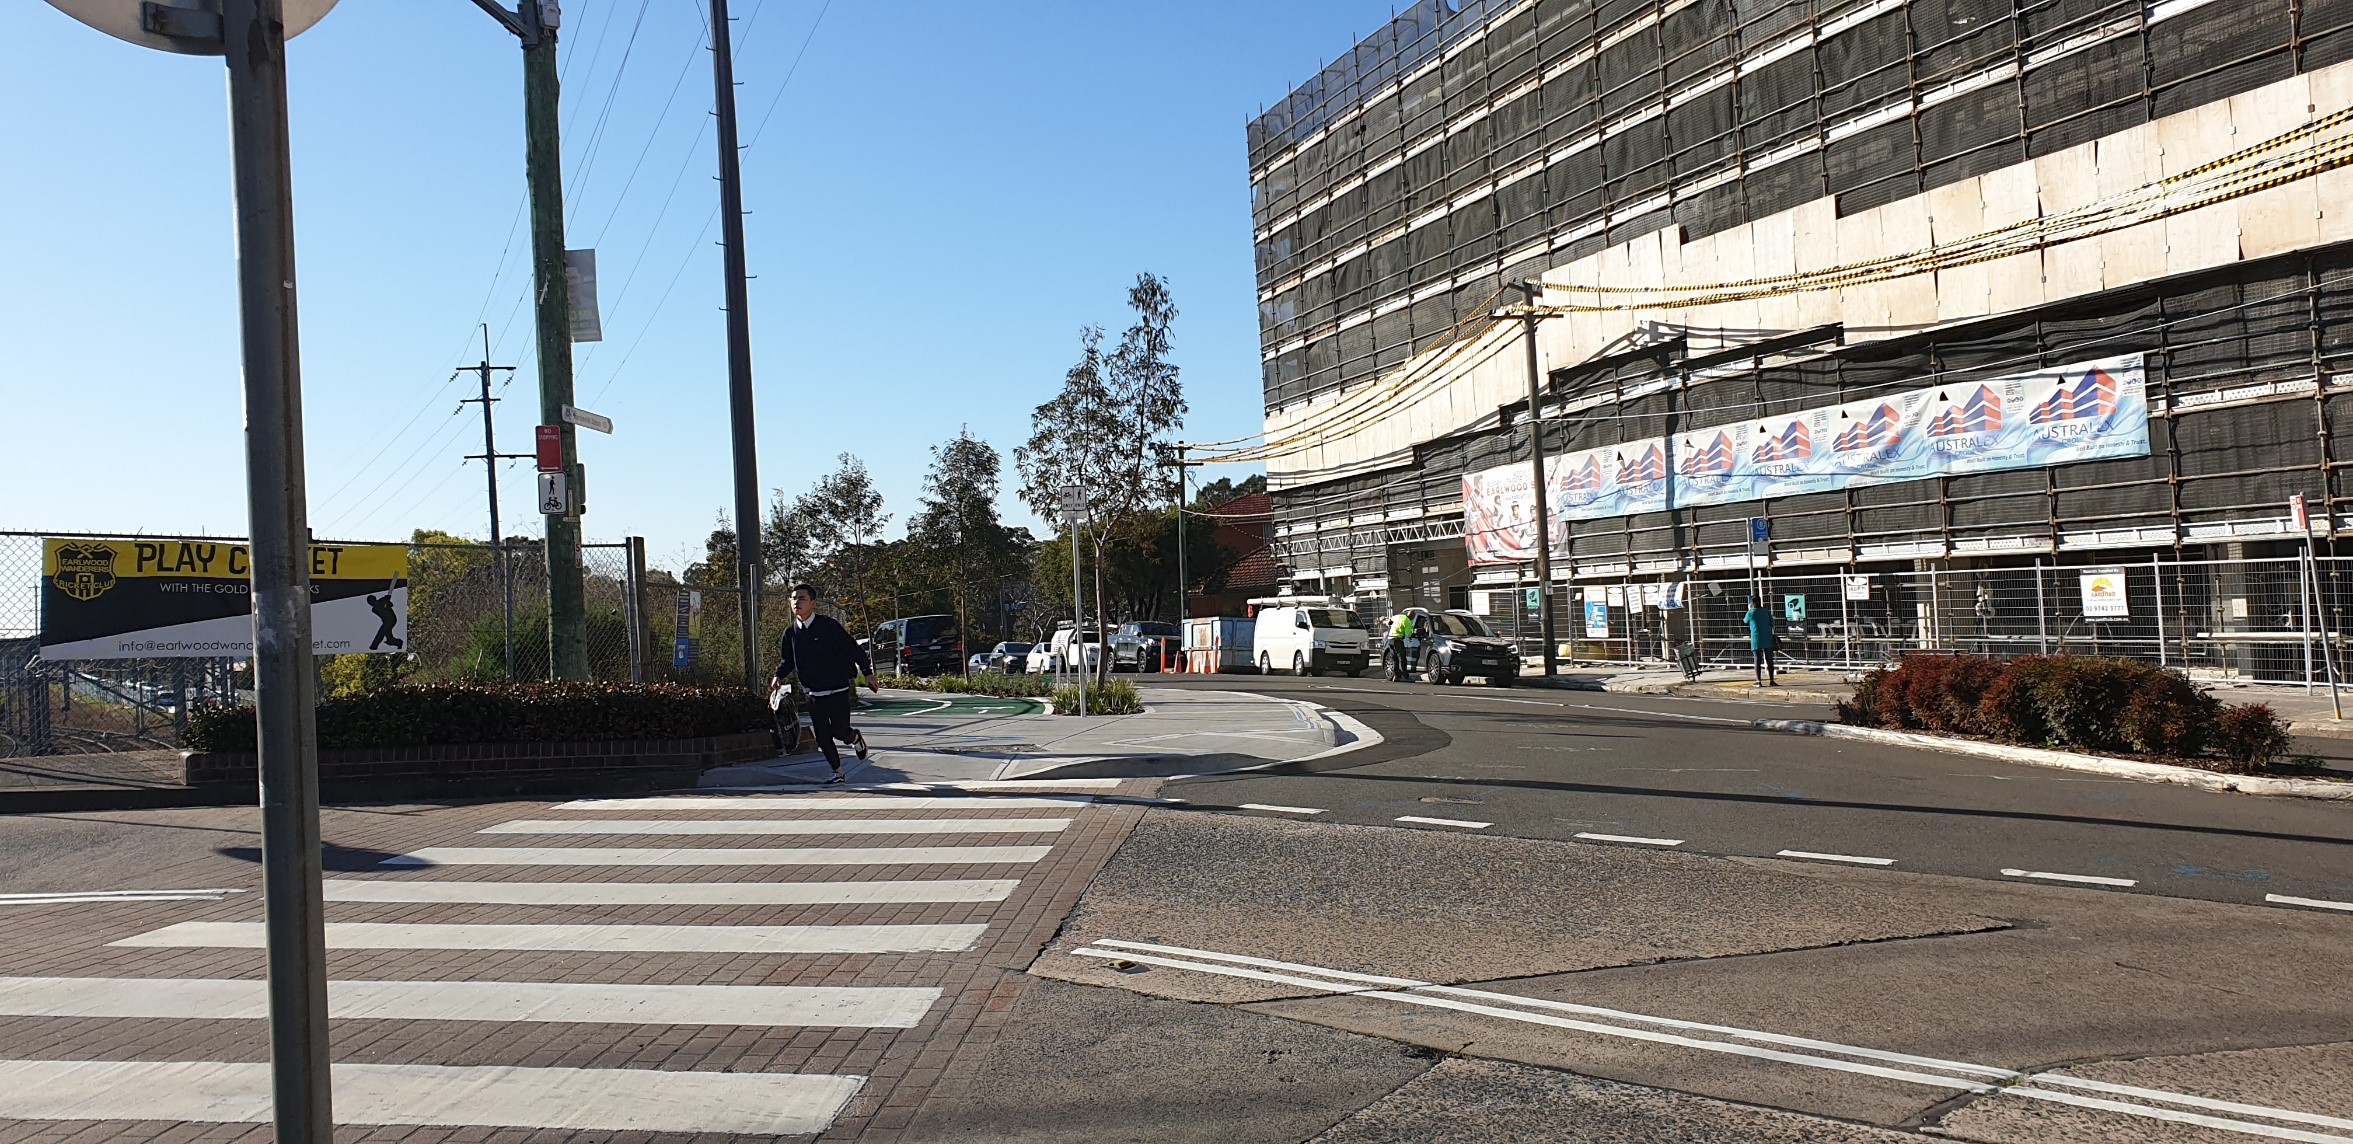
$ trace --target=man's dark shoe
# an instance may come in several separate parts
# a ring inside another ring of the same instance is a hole
[[[854,752],[857,758],[864,760],[869,757],[870,749],[863,732],[859,730],[856,734],[856,740],[854,746]]]
[[[824,781],[823,785],[836,785],[845,783],[845,775],[839,771],[835,771]]]

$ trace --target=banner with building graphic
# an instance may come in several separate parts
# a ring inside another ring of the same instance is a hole
[[[1547,458],[1548,508],[1556,521],[1603,519],[1676,508],[1736,503],[1950,475],[2030,468],[2098,459],[2148,455],[2148,411],[2141,357],[2138,353],[1984,381],[1931,387]],[[1527,465],[1522,462],[1464,476],[1465,543],[1473,564],[1531,559],[1535,541]]]
[[[254,647],[248,546],[222,541],[118,539],[44,539],[41,589],[40,655],[49,661],[250,656]],[[394,653],[406,648],[408,599],[406,546],[313,545],[311,551],[313,649],[315,654]]]

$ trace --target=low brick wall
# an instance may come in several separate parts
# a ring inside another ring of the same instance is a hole
[[[765,731],[697,739],[553,743],[535,742],[448,745],[424,747],[319,750],[321,792],[329,797],[449,794],[567,793],[691,786],[705,769],[771,757],[775,750],[771,736]],[[185,752],[182,761],[188,787],[252,787],[258,784],[257,755],[246,752]]]

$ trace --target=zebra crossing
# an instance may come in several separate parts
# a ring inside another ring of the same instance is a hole
[[[324,880],[330,955],[385,958],[367,951],[445,951],[417,965],[426,977],[384,976],[385,960],[329,984],[329,1014],[338,1021],[457,1022],[509,1032],[503,1043],[534,1047],[567,1026],[677,1030],[873,1030],[882,1036],[916,1035],[952,992],[936,984],[674,983],[683,974],[788,981],[795,966],[842,966],[841,957],[968,955],[988,937],[992,920],[1095,801],[1090,795],[906,794],[684,796],[575,800],[473,828],[473,841],[440,836],[384,856],[373,871],[340,871]],[[874,1078],[853,1069],[758,1070],[555,1066],[470,1060],[335,1064],[337,1122],[364,1125],[802,1135],[831,1127]],[[191,956],[210,968],[265,947],[264,923],[250,919],[260,895],[57,894],[58,905],[90,910],[92,902],[220,901],[244,911],[153,924],[94,943],[110,975],[0,976],[0,1018],[61,1018],[111,1022],[210,1021],[251,1028],[268,1017],[265,982],[255,976],[123,973],[122,958],[163,966]],[[12,1121],[266,1122],[270,1116],[268,1064],[249,1060],[117,1060],[0,1058],[0,1140]],[[538,963],[505,955],[545,955],[548,980],[479,980]],[[671,958],[670,969],[649,973],[644,954]],[[801,841],[789,846],[725,845],[767,838]],[[646,839],[646,846],[600,845],[617,838]]]

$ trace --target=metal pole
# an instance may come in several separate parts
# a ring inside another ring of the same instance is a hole
[[[522,19],[538,33],[524,45],[525,79],[526,170],[532,223],[541,424],[558,427],[563,469],[568,481],[568,512],[545,515],[550,671],[555,679],[584,679],[588,676],[579,508],[584,500],[583,474],[578,461],[576,429],[563,419],[563,408],[573,403],[573,366],[568,287],[566,277],[555,9],[541,0],[520,0]]]
[[[255,680],[275,1135],[280,1144],[333,1144],[329,1067],[308,540],[282,7],[281,0],[227,0],[223,7],[236,204],[254,634]]]
[[[2038,654],[2048,654],[2047,612],[2042,560],[2039,556],[2035,563],[2035,585],[2037,608],[2038,638]]]
[[[2169,666],[2163,610],[2162,574],[2158,556],[2153,554],[2151,559],[2157,631],[2157,640],[2161,667]]]
[[[1538,317],[1533,310],[1544,287],[1537,281],[1517,283],[1526,296],[1529,309],[1523,319],[1525,334],[1529,433],[1536,537],[1535,568],[1538,585],[1538,622],[1543,674],[1549,678],[1558,674],[1554,620],[1550,606],[1551,563],[1550,554],[1550,524],[1540,409],[1541,372],[1537,339]]]
[[[482,408],[485,449],[486,485],[490,537],[495,571],[500,583],[506,679],[511,682],[516,681],[512,602],[512,580],[509,559],[503,540],[496,464],[501,456],[496,449],[490,378],[495,367],[489,362],[490,348],[487,327],[483,324],[484,354],[477,369],[480,395],[476,400]]]
[[[624,597],[628,612],[629,632],[630,679],[634,683],[644,682],[647,645],[650,632],[644,597],[646,574],[645,542],[643,537],[632,536],[624,539],[627,582],[624,586]]]
[[[2324,670],[2327,676],[2331,696],[2333,717],[2342,721],[2343,714],[2334,644],[2323,595],[2316,556],[2308,533],[2305,557],[2312,585],[2313,608],[2321,639],[2321,651]]]
[[[760,550],[760,511],[756,450],[756,434],[736,108],[732,63],[731,31],[726,0],[710,0],[712,39],[728,353],[728,382],[733,463],[742,644],[746,686],[760,686],[758,617],[764,573]]]
[[[1188,446],[1179,443],[1176,448],[1179,485],[1177,498],[1178,578],[1179,606],[1177,620],[1181,632],[1189,618],[1189,584],[1186,536],[1186,517],[1188,512],[1189,494],[1188,468],[1184,457]]]
[[[2297,573],[2299,584],[2298,612],[2303,654],[2304,683],[2308,694],[2313,688],[2313,618],[2308,589],[2308,580],[2305,566],[2309,559],[2310,537],[2307,531],[2304,550],[2299,556]]]

